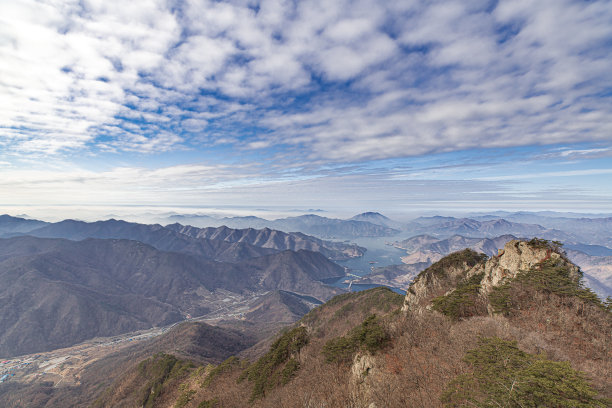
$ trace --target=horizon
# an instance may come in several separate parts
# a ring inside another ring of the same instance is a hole
[[[163,211],[279,218],[320,209],[316,214],[344,218],[372,210],[391,217],[498,211],[546,211],[612,214],[612,46],[612,9],[607,1],[545,1],[532,4],[500,1],[381,4],[370,0],[354,2],[195,1],[183,4],[155,0],[131,4],[91,1],[57,4],[24,0],[0,4],[0,198],[0,212],[55,220],[68,218],[141,217]]]
[[[366,211],[358,213],[333,213],[323,210],[302,211],[298,209],[277,212],[260,209],[256,210],[230,210],[208,209],[208,212],[180,212],[178,208],[167,208],[163,210],[147,207],[146,211],[136,212],[114,213],[99,211],[88,212],[80,208],[78,213],[68,217],[62,217],[62,212],[56,213],[47,209],[35,216],[36,213],[24,213],[20,214],[5,212],[0,207],[0,216],[6,215],[12,217],[42,221],[51,223],[69,220],[88,222],[107,221],[112,219],[136,223],[168,225],[170,217],[184,217],[188,221],[181,222],[175,218],[174,222],[185,225],[190,225],[189,219],[204,218],[209,217],[214,220],[228,219],[244,217],[254,217],[271,221],[307,215],[312,215],[332,219],[348,220],[353,217],[369,213],[379,214],[388,218],[392,221],[403,223],[414,221],[421,217],[449,217],[459,219],[471,219],[488,216],[497,217],[504,219],[508,216],[519,214],[539,215],[543,217],[578,218],[612,218],[612,213],[605,213],[542,211],[507,211],[503,210],[487,211],[473,211],[467,212],[449,211],[443,212],[429,211],[398,214],[387,214],[376,211]]]

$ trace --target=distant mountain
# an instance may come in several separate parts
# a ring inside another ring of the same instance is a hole
[[[504,235],[493,238],[470,238],[457,235],[452,236],[452,237],[420,246],[419,250],[433,252],[445,255],[454,252],[467,248],[469,248],[480,253],[484,253],[490,256],[497,255],[499,248],[503,248],[505,243],[516,238],[514,235]]]
[[[353,217],[349,220],[358,221],[362,221],[391,228],[400,229],[402,224],[393,220],[377,212],[364,212]]]
[[[516,212],[502,211],[493,211],[495,212],[479,213],[470,213],[468,216],[475,219],[482,219],[486,218],[490,219],[499,218],[514,219],[517,217],[536,217],[543,218],[541,217],[552,218],[605,218],[612,217],[612,213],[584,213],[568,212],[546,211],[520,211]]]
[[[578,265],[585,274],[585,278],[590,287],[603,297],[612,296],[612,256],[593,256],[582,252],[569,249],[566,250],[568,258],[573,262]]]
[[[61,239],[46,239],[27,236],[0,240],[0,281],[4,282],[0,289],[0,355],[5,356],[48,350],[71,345],[96,336],[107,336],[171,323],[182,319],[188,314],[196,316],[230,308],[234,302],[247,299],[254,294],[280,289],[325,300],[343,291],[323,284],[320,280],[343,276],[344,270],[319,253],[302,250],[297,252],[285,251],[236,263],[223,263],[188,254],[160,251],[153,247],[133,240],[91,239],[76,241]]]
[[[593,256],[603,257],[608,256],[612,256],[612,249],[604,246],[598,245],[591,245],[585,244],[578,243],[574,244],[566,244],[563,248],[578,251]]]
[[[366,249],[353,244],[326,241],[300,233],[287,233],[266,228],[261,230],[249,229],[232,229],[224,226],[215,228],[200,228],[178,224],[172,224],[165,227],[157,224],[147,225],[112,219],[90,223],[72,220],[67,220],[45,226],[28,232],[29,235],[77,240],[88,238],[108,238],[137,240],[151,245],[160,250],[186,253],[224,262],[237,262],[289,249],[294,250],[304,249],[323,253],[327,257],[334,260],[344,260],[364,255]]]
[[[345,220],[333,219],[310,214],[300,216],[287,218],[276,220],[271,224],[273,228],[285,231],[297,231],[325,238],[346,238],[369,237],[379,237],[396,235],[401,231],[381,225],[374,224],[367,221]]]
[[[517,212],[504,214],[503,217],[494,214],[490,215],[478,216],[479,220],[493,221],[502,218],[513,222],[537,224],[546,228],[560,230],[570,234],[575,237],[574,241],[588,244],[612,246],[612,218],[609,214],[597,215],[592,215],[569,213],[541,212]]]
[[[320,239],[300,233],[287,233],[267,228],[258,230],[253,228],[243,229],[234,229],[224,226],[218,227],[198,228],[190,226],[184,226],[180,224],[173,224],[166,227],[170,229],[194,238],[201,238],[213,240],[220,240],[233,243],[247,243],[254,246],[279,250],[289,250],[296,251],[302,249],[318,252],[333,260],[346,260],[352,258],[361,256],[365,253],[366,249],[353,244],[347,244],[338,242],[324,241]]]
[[[406,226],[415,235],[426,234],[441,238],[446,238],[455,235],[461,235],[466,237],[491,238],[503,235],[510,235],[526,237],[538,237],[553,240],[559,240],[565,242],[576,242],[576,236],[570,233],[559,230],[547,228],[537,224],[530,224],[511,222],[504,219],[496,219],[483,221],[467,218],[438,217],[425,217],[417,218]]]
[[[398,241],[392,244],[397,248],[406,250],[410,253],[416,252],[424,246],[434,243],[438,242],[442,239],[429,235],[424,234],[422,235],[418,235],[402,241]]]
[[[269,248],[264,248],[241,242],[229,242],[221,240],[212,240],[204,238],[194,238],[157,224],[151,225],[133,223],[120,220],[111,219],[104,221],[99,221],[91,223],[81,221],[67,220],[47,225],[41,228],[28,232],[28,235],[50,238],[64,238],[72,240],[81,240],[87,238],[112,239],[127,239],[139,241],[151,245],[160,250],[178,252],[205,257],[214,260],[226,262],[238,262],[245,259],[271,254],[279,251]]]
[[[0,237],[4,237],[20,233],[26,233],[33,230],[42,227],[48,223],[42,221],[22,218],[17,217],[13,217],[5,214],[6,215],[0,215]]]
[[[366,284],[378,284],[397,288],[406,289],[412,281],[418,274],[437,260],[442,259],[437,257],[433,260],[429,260],[426,262],[416,262],[409,264],[390,265],[382,267],[376,267],[372,269],[372,273],[359,280],[355,281],[355,283]]]
[[[215,218],[207,216],[187,216],[183,217],[175,215],[167,218],[168,222],[177,222],[183,224],[187,223],[199,227],[214,227],[225,226],[238,229],[252,228],[257,229],[269,228],[286,232],[299,232],[323,238],[341,238],[346,239],[362,237],[379,237],[397,235],[400,231],[381,223],[381,217],[376,217],[377,223],[366,220],[344,220],[324,217],[312,214],[298,216],[269,220],[257,217],[235,217]]]
[[[226,217],[219,218],[207,215],[187,214],[176,214],[158,220],[163,224],[174,223],[178,223],[184,225],[189,225],[201,228],[226,226],[232,228],[242,229],[247,228],[261,229],[266,228],[271,228],[273,221],[254,216],[248,216]]]
[[[335,278],[339,278],[345,275],[344,268],[328,260],[320,253],[302,250],[296,252],[287,250],[280,253],[251,259],[239,264],[249,268],[258,278],[258,283],[262,288],[271,290],[280,289],[303,295],[309,295],[321,300],[326,300],[344,291],[322,284],[320,281]]]
[[[418,251],[425,252],[432,252],[444,255],[467,248],[489,255],[489,256],[496,255],[499,248],[503,248],[506,242],[517,238],[512,235],[504,235],[493,238],[473,238],[456,235],[446,239],[437,239],[428,235],[421,235],[412,238],[394,243],[395,247],[406,250],[410,254]]]

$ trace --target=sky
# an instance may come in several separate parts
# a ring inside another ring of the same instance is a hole
[[[344,217],[371,210],[398,216],[417,213],[505,210],[543,210],[612,213],[612,2],[555,0],[469,1],[378,1],[374,0],[230,1],[0,0],[0,212],[44,218],[93,217],[144,212],[173,212],[276,216],[313,211]]]

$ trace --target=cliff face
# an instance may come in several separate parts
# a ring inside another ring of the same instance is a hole
[[[579,268],[564,258],[557,252],[552,249],[545,246],[537,246],[525,241],[512,240],[505,245],[502,254],[489,260],[481,266],[477,265],[478,272],[472,272],[472,274],[484,271],[485,275],[481,282],[482,290],[480,291],[484,294],[490,293],[493,287],[499,285],[508,279],[513,279],[521,271],[526,271],[531,269],[540,263],[548,259],[565,264],[570,268],[571,272],[575,279],[579,279],[580,275]]]
[[[508,280],[516,277],[519,272],[529,270],[549,259],[563,264],[569,268],[571,274],[577,281],[580,277],[580,271],[578,267],[570,262],[550,245],[544,242],[511,240],[506,244],[500,254],[485,261],[484,259],[474,265],[470,263],[470,258],[464,258],[471,253],[464,251],[450,255],[457,258],[453,263],[445,267],[439,263],[444,262],[445,258],[424,271],[417,277],[407,292],[403,308],[404,311],[417,307],[424,307],[432,298],[451,292],[460,280],[483,274],[483,278],[480,282],[480,293],[486,296],[492,291],[493,287],[498,286]],[[456,256],[463,253],[462,257]]]
[[[402,310],[405,311],[412,308],[424,307],[427,302],[432,298],[443,294],[451,288],[455,286],[462,279],[466,276],[466,272],[470,270],[470,266],[466,264],[462,264],[445,269],[446,274],[442,275],[435,273],[428,273],[424,275],[419,275],[409,289],[408,289]]]

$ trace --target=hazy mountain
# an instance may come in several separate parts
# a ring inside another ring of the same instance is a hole
[[[157,221],[165,224],[169,222],[173,223],[177,223],[185,225],[190,225],[200,227],[216,226],[220,219],[210,216],[206,215],[188,214],[176,214],[161,218]]]
[[[249,228],[259,229],[268,228],[272,226],[273,221],[254,216],[217,217],[207,215],[191,214],[175,214],[165,217],[157,218],[158,222],[165,224],[172,223],[178,223],[184,225],[189,225],[201,228],[226,226],[232,228],[240,229]]]
[[[471,218],[480,219],[508,218],[507,219],[518,217],[531,217],[564,218],[605,218],[612,217],[612,213],[586,213],[568,212],[546,211],[520,211],[516,212],[504,211],[492,211],[494,212],[478,213],[471,213],[467,215]]]
[[[365,221],[345,220],[323,217],[316,215],[311,214],[294,217],[290,217],[276,220],[272,223],[272,228],[287,231],[298,231],[303,233],[325,238],[344,238],[373,237],[390,236],[399,233],[399,230]]]
[[[401,223],[393,220],[377,212],[364,212],[353,217],[349,220],[357,221],[361,221],[368,222],[374,224],[388,227],[398,229],[402,227]]]
[[[111,219],[104,221],[100,221],[89,223],[81,221],[67,220],[47,225],[41,228],[28,232],[29,235],[52,238],[64,238],[74,240],[81,240],[86,238],[115,239],[127,239],[139,241],[153,246],[159,250],[179,252],[200,256],[219,261],[230,262],[235,262],[276,252],[279,251],[269,248],[264,248],[241,242],[229,242],[221,240],[212,240],[204,238],[194,238],[157,224],[151,225],[133,223],[120,220]]]
[[[612,256],[592,256],[579,251],[571,250],[567,250],[567,255],[570,260],[581,267],[581,270],[587,275],[587,281],[591,282],[595,285],[600,286],[600,290],[596,292],[605,297],[609,295],[612,296]],[[602,292],[605,288],[606,292]],[[593,282],[595,280],[598,282]]]
[[[553,240],[558,240],[566,242],[576,242],[576,238],[573,234],[559,230],[546,228],[537,224],[530,224],[511,222],[504,219],[496,219],[483,221],[467,218],[437,217],[425,217],[417,218],[406,226],[414,235],[426,234],[444,238],[456,235],[461,235],[467,237],[490,238],[503,235],[510,235],[526,237],[538,237]]]
[[[423,262],[415,262],[408,264],[391,265],[380,267],[376,267],[372,269],[372,273],[357,281],[355,283],[366,284],[376,284],[399,288],[405,290],[416,276],[422,271],[433,263],[442,258],[436,257]]]
[[[517,212],[504,214],[503,218],[514,222],[538,224],[546,228],[560,230],[568,233],[575,237],[575,241],[588,244],[612,245],[612,217],[608,214],[593,215],[569,213],[541,212]],[[492,221],[499,219],[501,216],[493,215],[485,215],[477,217],[478,219]]]
[[[280,253],[247,260],[239,265],[247,267],[258,277],[258,283],[262,288],[271,290],[280,289],[303,295],[309,295],[321,300],[326,300],[337,294],[342,293],[340,289],[324,285],[319,281],[334,278],[339,278],[345,275],[344,268],[328,260],[320,253],[301,250],[296,252],[287,250]]]
[[[296,251],[302,249],[318,252],[333,260],[344,260],[361,256],[365,253],[366,249],[353,244],[348,244],[337,242],[326,241],[300,233],[287,233],[267,228],[261,229],[233,229],[225,226],[217,227],[200,228],[178,224],[173,224],[165,227],[194,238],[202,238],[214,240],[220,240],[233,243],[247,243],[259,247],[280,250],[289,250]]]
[[[170,222],[188,223],[200,227],[214,227],[225,226],[238,229],[252,228],[257,229],[269,228],[286,232],[300,232],[322,238],[340,238],[377,237],[390,236],[400,233],[397,229],[364,220],[344,220],[324,217],[312,214],[269,220],[252,216],[244,217],[235,217],[215,218],[206,216],[188,217],[172,216],[166,219]]]
[[[608,256],[612,256],[612,249],[604,246],[598,245],[592,245],[577,243],[564,244],[564,248],[566,249],[578,251],[592,256],[603,257]]]
[[[13,217],[5,214],[6,215],[0,215],[0,237],[11,236],[9,235],[20,233],[26,233],[33,230],[42,227],[48,223],[42,221],[22,218],[17,217]]]
[[[286,251],[236,263],[222,263],[187,254],[160,251],[153,247],[133,240],[91,239],[80,241],[36,238],[27,236],[0,240],[0,280],[4,283],[0,291],[0,354],[4,356],[51,349],[71,345],[89,338],[110,335],[167,324],[181,319],[188,314],[196,316],[230,306],[225,303],[230,292],[239,298],[249,297],[251,293],[279,289],[295,292],[325,300],[343,291],[323,284],[319,280],[342,276],[345,271],[319,253],[302,250],[297,252]]]
[[[410,253],[414,252],[418,250],[424,246],[429,244],[438,242],[442,239],[425,234],[423,235],[418,235],[402,241],[393,242],[393,246],[407,251]]]
[[[512,235],[504,235],[492,238],[473,238],[457,235],[444,239],[440,239],[427,235],[420,235],[406,240],[395,242],[393,245],[398,248],[407,250],[408,254],[417,252],[417,251],[438,253],[444,255],[463,249],[468,248],[472,249],[478,252],[484,253],[490,256],[497,255],[497,250],[505,245],[506,242],[517,238]]]

